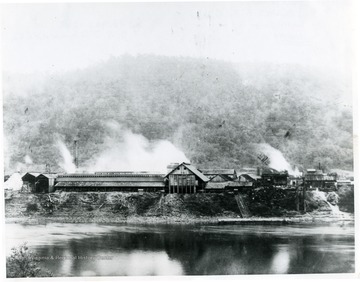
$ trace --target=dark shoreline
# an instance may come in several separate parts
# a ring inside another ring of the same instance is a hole
[[[346,224],[354,224],[354,214],[344,213],[338,215],[324,214],[310,214],[294,216],[272,217],[252,217],[248,218],[220,217],[214,217],[204,216],[200,217],[176,216],[140,216],[118,217],[74,217],[70,218],[64,217],[38,216],[22,217],[9,217],[5,218],[5,224],[36,224],[59,223],[88,223],[111,224],[194,224],[224,224],[245,225],[254,224],[263,225],[272,224],[276,225],[287,224],[327,224],[331,223]]]

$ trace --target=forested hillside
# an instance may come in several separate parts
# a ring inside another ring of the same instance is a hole
[[[84,166],[93,158],[106,149],[109,134],[108,121],[118,124],[123,128],[142,135],[150,141],[168,140],[185,153],[186,157],[197,166],[229,168],[256,165],[258,161],[255,144],[266,143],[281,151],[289,162],[301,169],[317,166],[319,162],[326,169],[335,168],[352,169],[352,109],[344,100],[352,88],[334,77],[329,77],[297,67],[233,65],[229,63],[207,59],[176,58],[145,55],[136,57],[128,56],[112,58],[106,62],[86,69],[49,77],[43,84],[21,90],[16,86],[19,82],[4,75],[4,103],[5,169],[11,171],[28,156],[34,166],[49,163],[53,170],[59,170],[60,153],[56,146],[57,139],[63,140],[70,149],[76,136],[79,140],[79,163]]]

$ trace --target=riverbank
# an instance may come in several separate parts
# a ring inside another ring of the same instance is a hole
[[[122,223],[133,224],[225,224],[237,224],[241,225],[256,224],[311,224],[328,223],[349,224],[354,224],[354,215],[345,213],[341,215],[321,214],[311,214],[300,215],[296,217],[252,217],[248,218],[218,217],[191,217],[193,218],[185,217],[170,217],[166,216],[158,217],[146,217],[134,216],[126,218],[116,217],[118,218],[97,218],[95,217],[91,218],[77,217],[79,218],[56,217],[13,217],[4,219],[6,224],[14,223],[21,224],[37,224],[60,223],[89,223],[112,224]]]
[[[70,192],[57,192],[49,194],[29,194],[15,193],[5,201],[5,223],[36,224],[59,223],[93,223],[114,224],[118,223],[141,224],[216,224],[222,220],[239,224],[261,224],[262,221],[284,223],[325,223],[338,222],[342,224],[354,221],[352,213],[342,212],[336,204],[331,204],[326,200],[329,195],[323,192],[308,192],[307,201],[308,213],[297,211],[293,195],[289,192],[282,190],[270,190],[260,189],[247,194],[242,195],[244,202],[248,207],[250,215],[246,220],[241,220],[241,215],[234,194],[214,193],[183,195],[171,194],[166,195],[159,193],[132,193],[112,192],[106,193],[88,192],[84,193]]]
[[[241,225],[256,224],[304,224],[337,223],[342,225],[355,223],[353,214],[347,213],[343,213],[335,215],[327,213],[322,213],[316,212],[314,213],[300,214],[296,216],[272,217],[252,217],[248,218],[232,217],[209,217],[205,216],[197,217],[179,216],[181,217],[167,216],[151,216],[109,217],[83,217],[42,216],[7,217],[4,222],[7,224],[15,223],[20,224],[37,224],[60,223],[88,223],[111,224],[123,223],[132,224],[225,224],[237,224]]]

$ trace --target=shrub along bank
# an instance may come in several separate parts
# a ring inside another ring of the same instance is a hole
[[[184,194],[186,195],[153,193],[91,192],[57,192],[49,194],[22,194],[14,191],[14,195],[5,201],[6,219],[23,218],[51,220],[62,222],[121,222],[136,218],[159,220],[164,217],[168,221],[182,221],[205,218],[236,217],[241,216],[234,194],[224,193]],[[263,217],[300,215],[302,213],[297,210],[296,191],[277,188],[258,188],[241,193],[244,202],[252,216]],[[307,211],[326,211],[331,213],[334,207],[339,203],[340,210],[350,212],[354,209],[351,200],[351,191],[338,194],[332,192],[328,193],[315,191],[308,191],[305,198]]]

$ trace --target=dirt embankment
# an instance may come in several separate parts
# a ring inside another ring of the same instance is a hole
[[[216,222],[218,218],[228,217],[232,218],[241,216],[234,194],[219,193],[191,194],[184,195],[155,193],[91,192],[80,193],[76,192],[57,192],[49,194],[22,194],[15,191],[5,202],[5,213],[7,222],[45,223],[50,222],[96,222],[103,223],[130,222]],[[299,216],[302,214],[297,209],[294,191],[279,189],[259,188],[242,193],[242,197],[252,216],[259,217]],[[308,212],[321,211],[331,214],[341,201],[341,197],[333,192],[328,193],[312,191],[306,193],[306,204]]]
[[[5,209],[6,218],[9,220],[27,218],[27,222],[46,221],[75,222],[110,222],[141,221],[146,217],[146,221],[156,220],[169,221],[180,221],[184,222],[198,219],[208,221],[212,218],[227,216],[235,217],[239,216],[239,211],[234,196],[226,194],[209,194],[175,195],[177,194],[166,195],[159,193],[133,193],[111,192],[104,193],[90,192],[81,193],[73,192],[57,192],[50,194],[25,194],[15,193],[10,199],[6,200]]]

